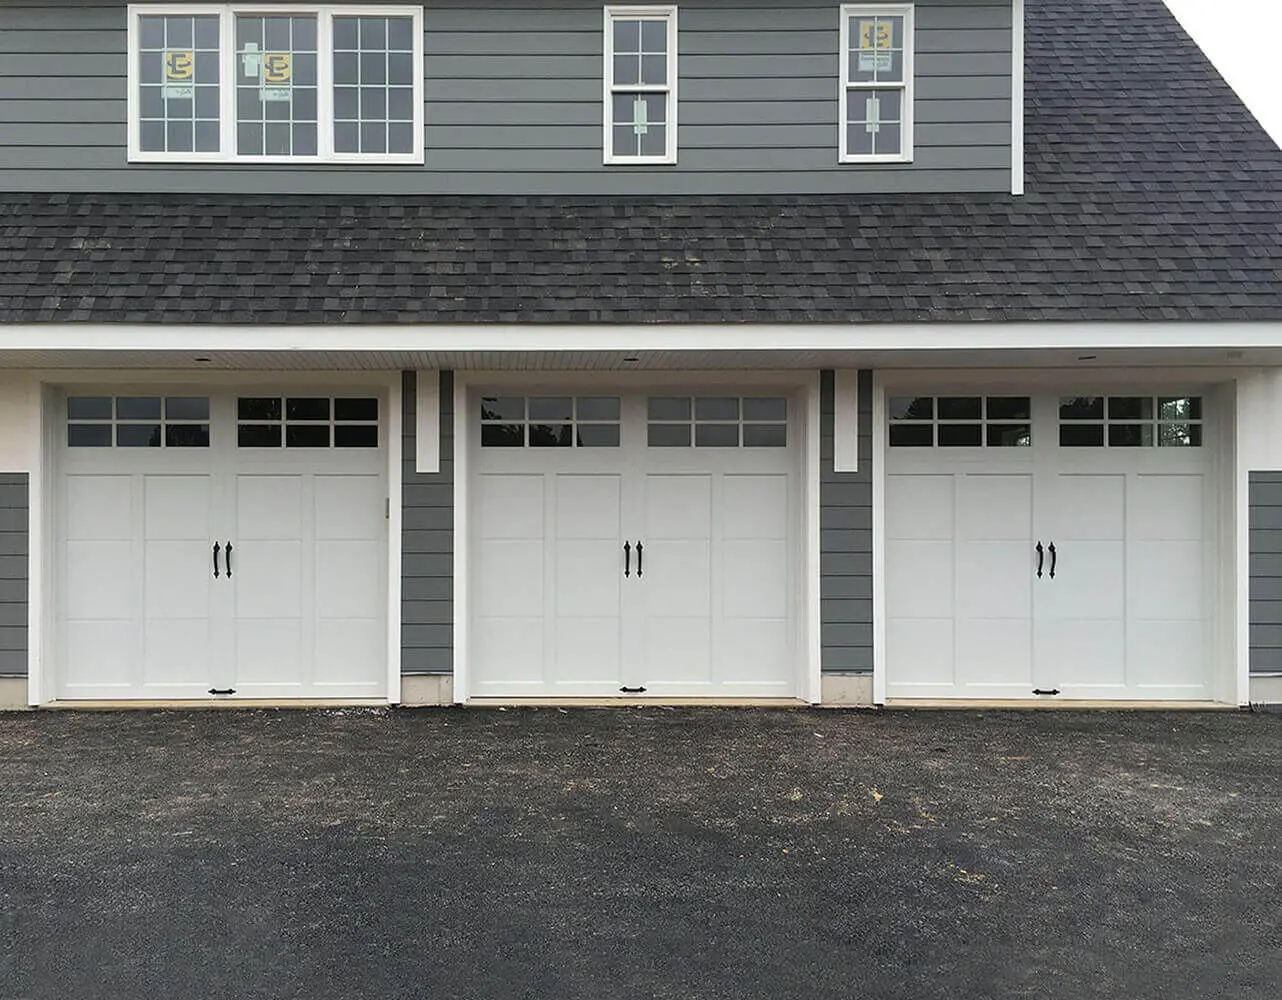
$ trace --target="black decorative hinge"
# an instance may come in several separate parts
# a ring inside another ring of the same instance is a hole
[[[1052,689],[1048,690],[1042,689],[1033,689],[1033,695],[1052,696],[1060,694],[1059,689]]]
[[[625,686],[620,688],[620,692],[629,694],[638,693],[643,693],[647,690],[644,686],[638,687],[629,687]]]
[[[211,688],[207,692],[212,695],[229,695],[237,693],[234,688],[223,689]]]

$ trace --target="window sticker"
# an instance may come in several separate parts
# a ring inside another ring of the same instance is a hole
[[[259,77],[259,98],[264,102],[288,102],[291,98],[291,52],[259,52],[256,42],[247,42],[242,57],[244,74],[251,77],[255,75]]]
[[[893,69],[892,38],[891,24],[880,20],[859,21],[859,54],[858,67],[861,72],[881,70],[889,70]]]
[[[168,100],[189,100],[195,97],[194,80],[194,52],[190,50],[165,50],[165,84],[162,95]]]

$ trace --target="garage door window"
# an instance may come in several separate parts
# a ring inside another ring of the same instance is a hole
[[[1026,396],[910,396],[889,398],[889,446],[894,447],[1027,447],[1031,445],[1031,398]]]
[[[1202,447],[1202,401],[1201,397],[1092,396],[1088,397],[1061,397],[1059,405],[1059,442],[1061,447],[1125,448],[1130,447]]]
[[[69,447],[171,448],[208,447],[210,443],[209,397],[109,396],[72,396],[67,399],[67,443]]]
[[[620,443],[620,399],[616,396],[485,396],[480,399],[481,447],[566,447],[618,447]]]
[[[676,397],[649,397],[647,404],[647,442],[650,447],[787,447],[787,399],[779,397],[736,397],[718,396]]]
[[[240,397],[237,401],[237,441],[240,448],[376,448],[378,444],[378,398],[314,397]]]

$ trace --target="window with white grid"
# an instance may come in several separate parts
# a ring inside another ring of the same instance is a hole
[[[146,5],[129,7],[129,156],[132,161],[423,162],[422,7],[352,6]]]
[[[605,7],[605,50],[604,163],[609,164],[671,164],[676,162],[677,102],[677,10],[675,6]]]
[[[910,162],[913,156],[913,8],[911,4],[874,5],[846,5],[841,7],[841,81],[839,99],[839,157],[842,162]]]

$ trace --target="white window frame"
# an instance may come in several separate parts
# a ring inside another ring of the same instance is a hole
[[[423,6],[398,5],[254,4],[190,4],[170,3],[128,4],[127,110],[128,162],[238,163],[247,164],[274,163],[301,165],[321,163],[400,164],[424,164]],[[317,154],[313,156],[291,155],[243,155],[236,153],[235,33],[235,20],[238,15],[259,16],[317,16]],[[220,17],[220,151],[215,153],[142,151],[140,147],[140,99],[138,74],[139,20],[141,16],[194,16],[211,15]],[[417,71],[413,80],[413,130],[417,140],[410,153],[336,153],[334,147],[332,19],[336,16],[386,16],[411,17],[413,25],[413,61]]]
[[[839,118],[838,122],[839,144],[839,163],[909,163],[913,161],[915,32],[914,27],[914,4],[842,4],[840,8],[840,29]],[[904,17],[904,46],[903,83],[868,82],[851,81],[849,56],[850,26],[855,18],[878,16]],[[896,154],[850,154],[848,147],[848,104],[851,91],[901,89],[903,109],[901,151]]]
[[[608,6],[604,7],[603,94],[603,162],[607,165],[669,165],[677,163],[678,56],[677,47],[678,38],[677,7],[673,5],[641,5],[637,6]],[[666,21],[668,55],[666,86],[641,84],[616,86],[613,77],[614,53],[614,20],[642,19]],[[615,155],[613,149],[612,114],[612,98],[616,91],[632,92],[667,93],[666,107],[667,127],[665,155],[659,156]]]

